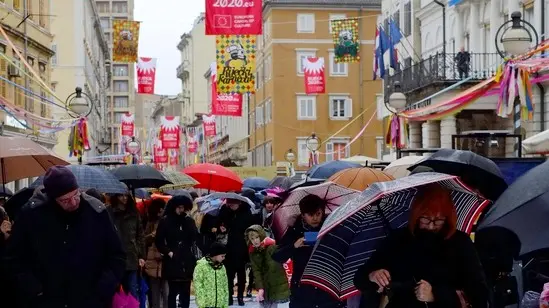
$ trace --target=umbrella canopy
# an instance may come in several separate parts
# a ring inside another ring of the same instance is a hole
[[[508,186],[500,169],[493,161],[485,157],[469,151],[446,149],[441,149],[433,154],[433,155],[418,163],[409,167],[408,170],[412,170],[416,167],[421,166],[430,167],[436,172],[454,175],[461,177],[464,182],[473,188],[477,189],[486,197],[491,200],[497,200],[500,195],[506,190]]]
[[[352,168],[348,169],[342,170],[331,176],[328,180],[348,188],[360,191],[362,191],[372,184],[378,182],[382,182],[394,180],[392,176],[385,174],[384,172],[377,169],[369,168]]]
[[[146,200],[151,199],[151,196],[148,190],[143,188],[140,188],[135,190],[135,197],[137,198]]]
[[[102,193],[117,194],[124,194],[128,192],[128,188],[111,173],[107,170],[100,167],[97,167],[85,165],[68,165],[67,168],[75,175],[79,188],[85,190],[94,188]],[[35,188],[41,186],[43,182],[44,176],[41,176],[29,186]]]
[[[359,163],[337,160],[335,161],[330,161],[319,164],[314,166],[307,171],[307,177],[314,178],[327,179],[339,171],[350,168],[358,168],[362,167]]]
[[[250,211],[251,209],[253,215],[258,213],[254,203],[248,198],[236,193],[232,193],[216,192],[203,197],[197,199],[197,203],[199,207],[199,210],[203,213],[208,213],[212,215],[217,215],[219,211],[215,211],[222,207],[220,203],[213,201],[216,200],[222,200],[229,199],[238,200],[250,206]]]
[[[259,191],[268,188],[269,184],[269,181],[263,178],[259,177],[252,177],[244,179],[243,183],[243,187],[251,188],[252,189],[256,191]]]
[[[281,238],[287,230],[295,221],[300,214],[299,203],[301,199],[308,195],[315,195],[327,201],[326,214],[329,214],[338,207],[346,203],[360,194],[358,191],[330,182],[326,182],[313,186],[301,187],[293,190],[281,205],[274,210],[272,228],[276,238]]]
[[[410,175],[409,167],[417,163],[425,158],[424,156],[405,156],[392,162],[386,167],[383,169],[384,173],[388,174],[396,179],[404,177]]]
[[[195,179],[188,175],[180,172],[174,171],[161,171],[162,175],[168,180],[173,183],[160,187],[161,192],[162,191],[174,190],[177,189],[190,188],[198,184],[200,184]]]
[[[0,183],[7,183],[21,179],[43,175],[51,166],[60,165],[69,165],[68,162],[58,157],[52,152],[41,146],[28,138],[18,137],[10,137],[0,136],[0,173],[1,171]]]
[[[306,187],[311,186],[317,185],[325,182],[326,181],[325,179],[311,178],[306,178],[304,179],[294,183],[287,191],[290,192],[298,188]]]
[[[410,207],[419,187],[428,184],[436,183],[452,191],[452,197],[458,215],[457,228],[466,232],[470,232],[475,220],[480,214],[483,208],[490,203],[464,185],[457,176],[437,173],[420,173],[388,182],[374,183],[353,200],[335,210],[324,223],[318,236],[318,240],[303,276],[302,283],[314,285],[330,293],[335,297],[342,299],[347,298],[358,293],[353,283],[354,276],[359,267],[366,262],[386,235],[388,230],[407,226]]]
[[[158,188],[168,184],[173,184],[168,180],[156,169],[150,166],[146,165],[134,165],[127,165],[119,167],[113,170],[112,171],[116,178],[120,181],[126,184],[130,189],[145,188]]]
[[[21,209],[29,200],[32,196],[36,188],[27,187],[18,191],[10,198],[6,202],[3,206],[11,220],[14,220],[17,216]]]
[[[236,191],[240,191],[243,185],[242,181],[235,172],[220,165],[207,163],[203,163],[201,164],[194,164],[185,168],[183,172],[199,182],[195,187],[205,189],[222,192]]]
[[[350,162],[360,164],[363,166],[375,164],[383,163],[383,161],[379,159],[371,157],[360,155],[356,155],[351,157],[342,159],[340,160],[343,161]]]
[[[270,188],[279,187],[286,190],[287,189],[288,189],[292,186],[294,182],[293,181],[290,177],[282,176],[277,176],[271,180],[267,188]]]
[[[521,242],[521,255],[544,248],[549,248],[549,244],[546,239],[549,238],[549,228],[546,227],[549,220],[549,182],[546,177],[549,173],[549,162],[545,162],[529,171],[513,183],[498,199],[487,213],[479,225],[479,232],[484,229],[490,227],[503,227],[515,233]]]
[[[3,186],[0,186],[0,197],[9,197],[13,196],[13,192],[8,188]]]

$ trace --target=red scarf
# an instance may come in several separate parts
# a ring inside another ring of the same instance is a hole
[[[257,250],[260,251],[264,250],[266,248],[275,244],[276,244],[275,240],[268,237],[266,237],[261,243],[259,247],[254,247],[251,243],[249,246],[249,253],[252,253]]]

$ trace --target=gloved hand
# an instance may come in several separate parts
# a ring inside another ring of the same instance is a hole
[[[264,297],[264,289],[259,289],[257,294],[256,297],[258,302],[263,302],[265,300]]]

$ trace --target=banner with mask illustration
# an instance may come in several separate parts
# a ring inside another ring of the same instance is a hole
[[[332,20],[331,23],[332,33],[334,45],[334,61],[337,63],[343,63],[360,62],[360,45],[359,22],[358,18],[349,18],[347,19]]]
[[[207,137],[212,137],[216,136],[216,128],[215,115],[202,115],[203,123],[204,136]]]
[[[304,60],[304,69],[305,92],[307,95],[312,94],[320,94],[325,93],[325,72],[324,57],[309,57]]]
[[[155,85],[156,65],[157,59],[155,58],[139,57],[136,68],[137,74],[137,83],[138,81],[137,92],[140,94],[154,94]]]
[[[161,124],[160,129],[160,139],[162,142],[162,147],[165,149],[175,149],[179,148],[180,144],[180,116],[162,116],[160,119]]]
[[[116,62],[133,63],[137,62],[138,54],[138,46],[139,38],[140,22],[134,21],[114,19],[113,22],[113,61]]]
[[[244,94],[255,94],[256,46],[256,36],[248,35],[220,35],[216,37],[216,49],[217,93],[224,94],[231,94],[235,93]]]

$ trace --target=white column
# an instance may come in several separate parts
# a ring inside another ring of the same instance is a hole
[[[421,148],[422,146],[422,127],[421,122],[417,121],[411,121],[409,124],[409,132],[410,144],[410,148]]]
[[[502,21],[500,9],[500,5],[501,5],[500,1],[490,1],[490,36],[489,43],[491,52],[496,52],[495,43],[494,45],[497,30],[498,30],[502,23]]]
[[[423,148],[440,148],[440,121],[427,121],[422,124],[422,138]],[[431,155],[427,154],[426,156]]]
[[[508,0],[508,6],[507,4],[508,10],[509,19],[511,19],[511,15],[512,13],[517,11],[521,12],[520,3],[519,1],[515,0]]]
[[[544,13],[544,12],[541,11],[542,2],[546,0],[534,0],[534,20],[532,23],[534,27],[535,27],[539,34],[544,34],[546,30],[542,29],[542,24],[541,20]],[[545,39],[542,37],[540,37],[540,41],[541,40]]]
[[[453,116],[449,116],[444,118],[440,121],[440,147],[443,148],[451,148],[452,146],[452,135],[454,135],[457,133],[456,118]]]
[[[516,140],[513,138],[505,138],[505,157],[514,157],[515,155],[515,146]],[[506,129],[514,133],[514,129],[515,129],[513,118],[511,117],[503,120],[506,122],[506,126],[505,124]]]
[[[470,45],[469,52],[480,52],[480,27],[479,14],[480,12],[479,7],[479,3],[475,2],[471,2],[470,10],[469,23],[469,37],[470,37],[469,41]]]
[[[456,52],[460,50],[464,45],[464,28],[463,15],[461,10],[456,6],[454,6],[456,22],[454,30],[454,35],[456,50]]]

